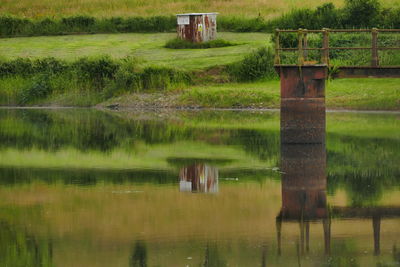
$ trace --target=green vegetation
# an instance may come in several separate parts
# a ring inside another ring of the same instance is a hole
[[[205,86],[197,86],[189,90],[185,90],[181,96],[180,100],[183,105],[207,107],[244,108],[278,108],[280,104],[280,100],[279,81],[261,81],[254,83],[228,84]],[[400,110],[400,87],[397,79],[366,79],[341,79],[328,81],[326,90],[326,104],[327,108],[340,109],[383,110]]]
[[[166,42],[177,35],[174,33],[150,33],[110,34],[80,35],[45,37],[36,37],[6,38],[0,39],[0,59],[11,60],[20,57],[38,58],[49,57],[53,57],[63,59],[69,61],[73,61],[85,56],[92,57],[107,55],[113,58],[117,58],[134,57],[138,58],[138,64],[147,65],[154,65],[179,68],[185,70],[195,70],[209,68],[215,66],[229,64],[240,60],[250,51],[254,50],[269,43],[270,34],[254,33],[234,33],[220,32],[217,37],[239,45],[214,49],[181,49],[177,50],[173,49],[168,49],[164,47]]]
[[[39,105],[88,106],[95,105],[104,101],[108,104],[118,103],[122,106],[152,107],[156,106],[179,107],[185,106],[237,108],[279,108],[279,85],[273,66],[273,54],[270,47],[255,49],[268,43],[269,36],[258,33],[219,33],[227,41],[243,44],[229,47],[205,49],[167,49],[162,46],[173,34],[133,34],[70,36],[68,43],[64,36],[23,38],[23,42],[18,38],[0,40],[2,45],[0,49],[8,57],[0,61],[0,105]],[[399,110],[399,88],[396,79],[344,79],[327,82],[327,108],[372,109]],[[358,64],[366,63],[366,57],[356,50],[357,57],[354,53],[332,53],[332,63],[345,65],[354,62]],[[368,41],[368,36],[362,35],[351,35],[349,40],[332,35],[332,42],[336,42],[338,46],[347,46],[349,41],[362,46]],[[382,34],[381,39],[382,45],[396,45],[399,39]],[[390,56],[380,52],[380,62],[396,63],[398,55]],[[289,35],[281,42],[287,46],[296,45],[296,36]],[[321,37],[311,34],[309,42],[313,45],[318,45]],[[226,83],[225,82],[242,82],[252,81],[252,83]],[[77,54],[90,57],[79,58]],[[109,53],[112,57],[100,56]],[[150,92],[154,96],[142,95]],[[26,55],[32,58],[19,58]]]
[[[205,10],[205,3],[197,0],[177,0],[173,1],[169,0],[128,1],[118,0],[89,0],[84,2],[74,1],[67,2],[60,0],[43,0],[40,4],[27,0],[21,0],[17,2],[11,1],[3,2],[0,8],[1,14],[8,14],[21,17],[33,18],[52,17],[75,16],[78,14],[91,14],[96,17],[120,17],[138,16],[173,15],[188,12],[196,12],[215,11],[225,15],[240,17],[248,17],[260,15],[265,18],[274,17],[295,8],[313,8],[326,2],[325,0],[305,1],[296,0],[294,1],[274,1],[252,0],[232,0],[228,4],[224,1],[220,0],[216,1],[210,1],[206,3],[207,10]],[[398,0],[383,0],[386,7],[398,5]],[[343,0],[331,0],[336,5],[343,6]]]
[[[231,46],[238,45],[227,41],[226,41],[222,39],[218,39],[206,42],[196,43],[195,43],[177,38],[170,40],[165,44],[166,49],[167,48],[176,49],[200,49],[213,48],[217,48]]]
[[[365,27],[400,28],[400,7],[389,6],[384,9],[378,0],[345,0],[345,5],[339,9],[332,3],[325,3],[313,9],[307,8],[303,6],[285,13],[279,17],[264,19],[259,12],[254,14],[250,18],[241,16],[237,17],[233,17],[226,14],[218,19],[218,26],[219,30],[227,31],[246,32],[271,32],[276,28],[286,29],[295,28],[320,29],[324,27],[333,28],[359,28]],[[94,17],[74,14],[74,16],[58,18],[51,17],[43,18],[30,19],[12,16],[4,16],[0,17],[0,36],[4,37],[11,36],[54,35],[77,33],[98,33],[151,32],[161,32],[174,31],[176,24],[176,18],[170,14],[161,16],[141,17]],[[182,13],[181,9],[178,13]],[[257,13],[259,16],[255,17]]]
[[[262,78],[267,79],[274,79],[279,78],[274,68],[274,53],[271,47],[263,47],[252,53],[248,55],[241,61],[232,64],[228,66],[227,70],[230,75],[234,80],[242,82],[245,81],[253,81],[258,80]]]
[[[98,58],[82,58],[73,62],[68,62],[52,58],[48,58],[33,60],[20,58],[13,61],[0,62],[0,102],[4,105],[23,105],[34,104],[45,101],[53,97],[53,99],[65,95],[62,105],[93,105],[117,94],[153,90],[165,90],[184,86],[192,83],[190,74],[174,69],[163,67],[152,67],[138,68],[135,58],[126,58],[118,60],[114,60],[108,57],[100,57]]]

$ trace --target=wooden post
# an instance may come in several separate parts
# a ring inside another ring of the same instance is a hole
[[[304,65],[304,61],[303,46],[303,31],[304,30],[300,29],[298,31],[298,65],[300,66]]]
[[[276,29],[275,32],[275,54],[274,63],[275,65],[279,65],[280,63],[280,44],[279,37],[280,39],[279,29]]]
[[[308,48],[307,35],[307,31],[305,28],[303,31],[304,35],[303,33],[303,48],[307,48],[306,49]],[[303,50],[303,56],[305,61],[308,61],[308,50]]]
[[[377,67],[379,66],[378,51],[377,47],[378,47],[377,43],[378,33],[378,29],[376,28],[372,28],[372,32],[371,30],[372,36],[372,42],[371,51],[372,55],[371,64],[372,67]]]
[[[322,51],[322,63],[328,65],[329,65],[329,30],[326,28],[324,28],[323,31],[323,41],[322,45],[323,50]]]

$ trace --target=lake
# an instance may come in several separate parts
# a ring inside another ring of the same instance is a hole
[[[400,264],[400,113],[327,112],[326,144],[300,145],[280,144],[279,111],[194,110],[190,111],[106,111],[91,109],[0,109],[0,266],[328,266],[395,266]]]

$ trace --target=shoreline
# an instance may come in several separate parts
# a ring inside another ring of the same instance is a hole
[[[246,112],[257,111],[262,112],[266,111],[271,112],[280,112],[280,108],[224,108],[212,107],[214,108],[206,107],[144,107],[138,108],[126,106],[114,109],[103,106],[80,107],[74,106],[24,106],[26,107],[18,106],[0,106],[0,110],[59,110],[80,109],[84,110],[87,109],[107,111],[113,111],[117,112],[126,111],[135,111],[139,112],[144,111],[148,112],[151,111],[194,111],[192,112],[201,111],[241,111]],[[382,114],[388,113],[389,114],[400,114],[400,110],[370,110],[362,109],[330,108],[326,108],[326,113],[345,113]]]

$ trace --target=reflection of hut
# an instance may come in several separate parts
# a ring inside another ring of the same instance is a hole
[[[185,192],[195,192],[210,193],[214,193],[218,192],[218,169],[214,167],[204,164],[194,164],[187,167],[182,168],[180,171],[180,191]]]

